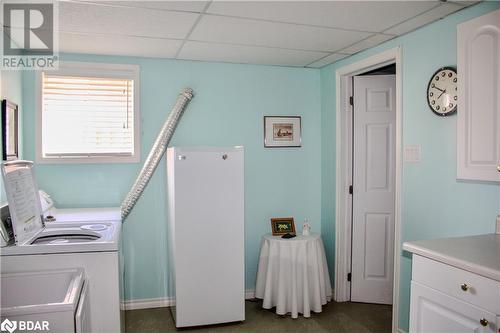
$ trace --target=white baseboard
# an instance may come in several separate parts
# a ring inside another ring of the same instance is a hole
[[[245,293],[245,299],[254,299],[255,297],[255,290],[251,289],[253,290],[246,290]]]
[[[168,307],[175,305],[175,300],[170,297],[165,297],[161,298],[141,299],[126,300],[121,302],[121,310],[133,310],[153,308]],[[255,290],[245,290],[245,299],[253,299],[255,296]]]
[[[146,309],[150,308],[169,307],[175,305],[174,299],[169,297],[165,297],[163,298],[141,299],[126,300],[121,302],[121,309],[128,310]]]

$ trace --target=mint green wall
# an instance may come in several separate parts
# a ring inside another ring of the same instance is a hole
[[[261,235],[270,231],[269,217],[282,216],[294,216],[299,230],[304,218],[308,218],[314,231],[320,232],[321,193],[320,82],[318,70],[263,66],[239,65],[139,58],[74,55],[63,55],[65,60],[139,64],[141,71],[141,102],[142,162],[182,87],[189,86],[195,90],[195,97],[180,122],[171,145],[186,146],[222,146],[245,145],[245,182],[246,287],[251,290],[254,286]],[[166,255],[166,207],[165,190],[166,172],[164,159],[146,190],[124,225],[126,272],[126,299],[154,298],[165,296]],[[37,178],[41,188],[51,193],[58,206],[117,206],[125,196],[142,164],[92,164],[36,165]],[[268,149],[263,148],[263,115],[302,115],[302,148]],[[23,78],[25,122],[24,126],[25,154],[26,159],[35,159],[35,136],[34,73],[25,71]]]
[[[322,225],[323,233],[333,234],[335,207],[334,189],[335,183],[335,71],[339,68],[380,52],[398,46],[402,46],[403,145],[418,144],[422,146],[422,161],[417,164],[403,164],[402,199],[402,241],[494,232],[494,221],[499,208],[500,185],[460,182],[456,180],[456,115],[444,118],[436,116],[430,111],[426,103],[426,87],[430,76],[440,67],[448,65],[456,66],[456,25],[462,22],[500,7],[500,2],[485,2],[457,13],[406,35],[360,53],[321,69],[322,103]],[[411,274],[411,259],[405,255],[401,257],[400,319],[399,324],[402,329],[408,331],[409,299],[409,286]],[[326,251],[332,255],[334,251],[334,242],[325,242],[328,247]]]
[[[335,211],[336,189],[335,185],[336,169],[335,159],[336,147],[336,132],[335,125],[336,121],[335,108],[335,78],[334,70],[330,69],[334,67],[328,67],[320,71],[321,89],[321,163],[322,175],[321,173],[322,192],[321,197],[322,201],[321,206],[321,228],[329,269],[330,267],[330,277],[333,285],[334,276],[335,250]]]
[[[23,140],[22,133],[23,125],[22,84],[22,80],[21,71],[5,70],[0,72],[0,100],[6,99],[18,105],[19,111],[18,117],[19,125],[19,150],[22,158],[23,144]],[[7,201],[3,185],[3,180],[0,175],[0,206]],[[2,135],[0,135],[0,150],[2,146]],[[1,113],[0,115],[0,125],[1,123]]]

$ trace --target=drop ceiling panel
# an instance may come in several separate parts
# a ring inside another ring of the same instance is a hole
[[[151,38],[124,36],[94,35],[66,33],[61,33],[59,42],[60,52],[71,53],[97,54],[110,55],[138,56],[147,57],[173,58],[182,44],[182,40],[175,40]]]
[[[370,48],[390,39],[394,38],[396,36],[390,35],[380,34],[376,34],[366,39],[361,41],[341,50],[342,53],[351,54],[353,54],[365,49]]]
[[[210,16],[203,16],[191,35],[190,40],[225,43],[277,47],[293,49],[321,51],[335,51],[369,36],[369,33],[361,32],[339,30],[333,29],[269,22],[208,15]]]
[[[307,65],[307,67],[316,68],[320,68],[326,65],[330,64],[346,57],[350,55],[344,54],[335,53],[330,55],[311,64]]]
[[[289,66],[304,66],[328,54],[327,53],[291,50],[272,48],[225,44],[219,44],[199,42],[187,41],[177,58],[183,59],[209,61],[215,61],[239,63],[259,64]]]
[[[60,30],[64,32],[95,33],[101,33],[121,35],[141,36],[184,39],[200,14],[181,12],[172,12],[139,8],[123,7],[70,2],[61,2],[59,6],[60,19],[59,24]]]
[[[62,52],[193,59],[198,60],[295,66],[321,67],[352,54],[377,45],[389,39],[416,29],[477,1],[452,1],[446,2],[421,0],[417,1],[201,1],[131,1],[68,0],[60,2],[59,8]]]
[[[379,32],[432,8],[439,4],[435,1],[213,1],[206,12],[209,13],[277,21],[334,27],[345,29]]]
[[[439,6],[425,13],[406,21],[387,30],[383,33],[395,34],[400,35],[409,32],[427,24],[435,21],[463,8],[461,5],[453,3],[444,3]]]
[[[123,6],[141,8],[146,8],[164,10],[179,11],[202,12],[208,2],[209,1],[86,1],[84,2],[95,3],[106,4],[118,6]]]

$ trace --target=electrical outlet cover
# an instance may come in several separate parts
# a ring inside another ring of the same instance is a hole
[[[419,163],[421,160],[421,146],[419,145],[408,145],[404,147],[404,161],[408,163]]]

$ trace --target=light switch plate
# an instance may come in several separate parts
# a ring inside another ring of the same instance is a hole
[[[419,145],[408,145],[404,147],[404,161],[408,163],[419,163],[421,160],[421,146]]]

